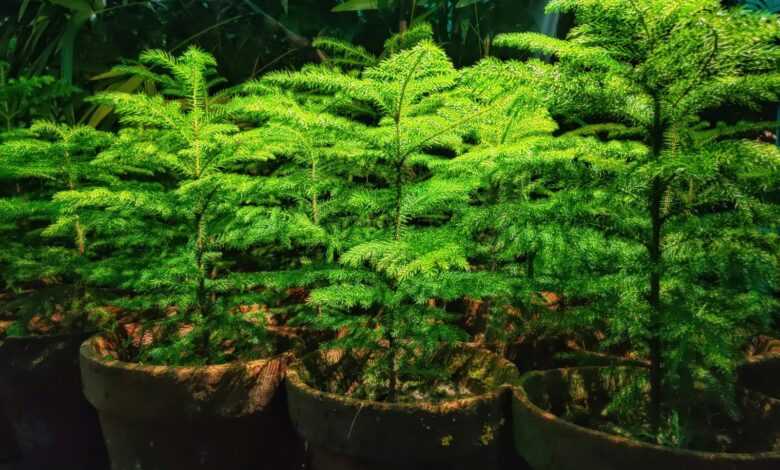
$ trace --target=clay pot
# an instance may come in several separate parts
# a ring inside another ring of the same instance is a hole
[[[73,468],[88,470],[103,470],[108,466],[106,453],[96,413],[83,396],[81,380],[78,367],[78,349],[87,334],[78,334],[51,336],[7,337],[0,340],[0,404],[14,434],[20,460],[15,469],[30,469]]]
[[[780,353],[772,352],[748,357],[738,370],[740,384],[745,390],[742,399],[746,410],[745,417],[749,424],[747,428],[750,434],[750,441],[755,448],[768,448],[773,450],[780,451]]]
[[[332,356],[322,352],[311,354],[293,364],[288,372],[286,383],[289,400],[289,411],[295,427],[309,445],[312,470],[388,470],[392,469],[419,470],[498,469],[504,467],[512,457],[509,439],[508,403],[510,389],[507,384],[517,380],[517,372],[512,364],[487,351],[470,348],[452,354],[462,367],[461,371],[465,376],[479,368],[485,387],[484,393],[462,399],[435,403],[423,402],[385,403],[354,399],[315,388],[313,377],[341,373],[336,371],[341,365],[333,363]],[[353,359],[346,355],[343,360]]]
[[[13,428],[5,415],[1,406],[0,409],[0,464],[5,464],[18,459],[19,457],[19,451]]]
[[[229,469],[233,470],[292,469],[297,455],[302,454],[301,445],[292,428],[286,410],[286,398],[281,384],[292,355],[288,352],[272,358],[218,365],[184,367],[154,366],[123,362],[106,357],[101,338],[94,337],[81,346],[81,366],[85,395],[98,411],[113,470],[214,470]]]
[[[607,374],[604,367],[585,367],[532,372],[523,376],[520,387],[515,388],[513,395],[514,440],[516,449],[535,470],[577,470],[588,469],[611,470],[647,470],[670,469],[703,470],[775,470],[780,468],[780,452],[734,453],[701,452],[670,448],[638,441],[578,426],[557,416],[575,399],[579,399],[586,393],[590,405],[599,400],[590,396],[609,394],[621,385],[615,374]],[[620,369],[642,373],[643,368],[608,368],[613,371]]]
[[[740,383],[746,388],[757,391],[769,396],[780,399],[780,352],[772,352],[748,357],[738,370]]]

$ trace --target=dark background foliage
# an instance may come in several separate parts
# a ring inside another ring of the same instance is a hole
[[[0,61],[8,63],[8,76],[50,74],[74,84],[87,94],[108,88],[131,92],[148,84],[107,73],[117,63],[135,59],[144,49],[159,48],[177,54],[193,43],[215,55],[228,84],[237,84],[273,69],[291,68],[322,59],[322,53],[311,47],[311,40],[318,36],[331,36],[357,43],[376,53],[380,52],[387,37],[416,22],[425,21],[432,25],[437,41],[443,46],[458,67],[472,64],[482,57],[492,53],[492,40],[498,33],[531,30],[564,36],[572,18],[545,16],[543,11],[547,0],[139,0],[3,0],[0,4]],[[70,114],[73,120],[97,125],[107,117],[107,111],[82,104],[77,94]],[[745,3],[755,7],[779,10],[780,3],[775,0],[724,0],[725,4]],[[772,118],[775,110],[769,108],[763,113]]]
[[[124,58],[133,58],[146,48],[162,48],[176,53],[191,44],[196,44],[217,56],[221,71],[231,83],[240,82],[270,69],[293,66],[318,59],[318,53],[310,47],[310,39],[323,34],[359,43],[378,53],[386,38],[411,22],[424,21],[432,24],[438,41],[443,44],[458,65],[467,65],[489,53],[492,37],[501,32],[542,29],[544,0],[147,0],[4,0],[0,5],[0,58],[11,64],[11,73],[49,73],[61,76],[86,89],[101,85],[94,78]],[[347,11],[332,10],[345,7]]]

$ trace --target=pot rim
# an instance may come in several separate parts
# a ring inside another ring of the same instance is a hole
[[[704,460],[732,460],[736,461],[753,460],[760,458],[765,458],[780,461],[780,451],[769,451],[750,453],[741,452],[737,453],[699,451],[695,450],[681,449],[654,444],[596,430],[572,423],[554,414],[540,408],[530,400],[523,386],[526,379],[532,376],[541,376],[551,373],[558,373],[571,370],[628,369],[644,369],[640,367],[624,366],[613,367],[597,366],[561,368],[536,371],[531,371],[523,375],[518,386],[512,388],[512,395],[520,404],[539,418],[550,421],[559,426],[576,432],[583,433],[601,441],[608,441],[613,445],[640,448],[677,455],[683,457],[692,457]]]
[[[72,330],[68,332],[40,335],[39,334],[19,336],[8,336],[6,335],[0,336],[0,342],[5,341],[38,341],[62,339],[83,336],[92,336],[98,334],[97,330],[91,329],[93,330]]]
[[[308,384],[300,377],[299,368],[303,366],[305,358],[315,354],[321,354],[322,350],[317,350],[293,361],[288,368],[285,379],[286,383],[308,395],[343,403],[347,405],[364,409],[368,408],[385,412],[408,412],[423,409],[428,412],[436,414],[444,414],[470,408],[479,403],[497,399],[507,390],[512,388],[512,384],[504,383],[482,394],[466,396],[462,398],[437,402],[424,401],[408,402],[382,402],[370,400],[352,398],[338,393],[323,391]],[[463,344],[466,349],[486,352],[496,356],[502,365],[516,367],[513,363],[489,350]]]
[[[270,357],[248,360],[238,360],[217,364],[195,365],[155,365],[124,361],[117,359],[107,359],[100,356],[97,352],[94,344],[97,339],[103,336],[100,332],[85,340],[79,347],[79,353],[82,358],[90,362],[98,364],[102,367],[115,370],[131,370],[139,372],[143,372],[154,375],[164,371],[176,371],[179,373],[184,373],[207,369],[213,371],[229,370],[239,365],[251,366],[279,359],[290,359],[293,355],[292,351],[285,351]]]
[[[780,361],[780,352],[768,352],[759,354],[745,357],[744,360],[740,366],[744,367],[771,361]]]

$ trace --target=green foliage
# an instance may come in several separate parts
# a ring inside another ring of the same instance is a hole
[[[778,208],[767,195],[777,190],[780,155],[775,147],[741,139],[734,127],[714,126],[703,120],[703,113],[727,104],[751,108],[778,98],[780,51],[776,46],[780,28],[776,18],[739,9],[725,11],[716,0],[648,1],[554,0],[547,10],[575,13],[578,22],[565,42],[526,32],[497,38],[496,44],[557,56],[555,66],[537,66],[538,83],[552,92],[546,100],[552,112],[573,123],[594,124],[583,133],[607,131],[617,138],[640,143],[645,149],[637,153],[634,146],[612,146],[605,182],[592,190],[590,201],[573,207],[591,215],[571,227],[577,237],[586,231],[592,234],[565,247],[569,275],[561,278],[565,298],[577,307],[567,310],[568,323],[608,329],[610,341],[627,341],[652,360],[650,421],[657,427],[663,415],[678,416],[685,428],[704,386],[728,408],[740,346],[747,336],[763,329],[777,306],[770,293],[777,285],[777,234]]]
[[[308,67],[298,72],[270,74],[262,81],[287,89],[296,89],[306,106],[315,110],[324,99],[328,110],[348,110],[339,118],[320,111],[303,120],[299,110],[294,117],[277,116],[299,131],[315,126],[320,131],[310,132],[315,143],[328,145],[316,133],[330,130],[335,122],[342,123],[335,138],[350,146],[349,152],[330,152],[330,176],[339,181],[324,194],[322,224],[332,236],[327,245],[339,264],[329,266],[309,293],[307,319],[315,328],[335,330],[339,337],[329,345],[358,353],[370,352],[365,374],[366,387],[354,392],[379,400],[397,400],[405,382],[442,373],[440,365],[428,363],[441,346],[464,337],[451,323],[451,317],[442,306],[463,296],[473,276],[453,218],[458,208],[468,203],[471,184],[466,180],[439,175],[435,167],[463,149],[462,130],[468,122],[476,118],[476,113],[463,114],[453,121],[462,103],[449,94],[459,77],[444,52],[426,40],[353,74],[326,67]]]
[[[94,256],[97,243],[86,236],[85,223],[79,216],[62,214],[60,205],[51,198],[58,191],[88,188],[111,182],[111,178],[102,170],[91,165],[98,152],[111,144],[109,135],[84,126],[69,126],[48,121],[37,121],[28,130],[28,136],[10,140],[0,145],[0,180],[6,189],[0,197],[0,238],[4,247],[0,256],[0,264],[5,288],[15,294],[4,307],[16,315],[17,323],[13,330],[18,334],[41,333],[60,328],[83,328],[91,318],[87,318],[87,304],[95,298],[96,293],[86,288],[82,281],[89,257]]]
[[[142,64],[163,69],[163,73],[151,75],[161,89],[161,95],[104,93],[94,97],[95,103],[113,106],[123,127],[111,148],[101,154],[94,164],[116,175],[120,179],[109,187],[61,192],[55,199],[66,206],[68,214],[91,214],[92,219],[85,229],[106,240],[112,254],[94,264],[88,280],[93,284],[119,287],[131,294],[119,304],[136,312],[148,312],[142,320],[157,340],[147,347],[135,345],[134,359],[147,362],[180,364],[224,361],[268,352],[261,318],[242,317],[235,311],[239,304],[230,296],[240,289],[225,278],[234,263],[225,255],[226,241],[235,237],[230,231],[234,209],[244,203],[259,186],[246,171],[246,165],[266,159],[264,153],[251,151],[257,144],[256,135],[241,132],[231,120],[231,110],[224,98],[209,91],[217,82],[214,57],[195,48],[191,48],[178,58],[161,51],[148,51],[141,56]]]
[[[13,137],[18,128],[31,125],[34,119],[54,119],[62,99],[67,98],[77,90],[47,75],[28,77],[24,76],[14,77],[9,76],[9,68],[7,63],[0,61],[0,119],[2,119],[3,130],[0,134],[0,142]]]
[[[472,265],[489,274],[489,288],[474,292],[489,312],[488,340],[502,342],[537,328],[530,320],[536,317],[543,322],[551,317],[545,306],[544,292],[559,292],[565,280],[575,274],[568,247],[580,243],[594,243],[592,230],[569,230],[572,225],[589,220],[593,215],[589,206],[597,189],[615,165],[608,157],[608,151],[618,148],[630,153],[630,147],[625,145],[604,146],[593,139],[575,136],[553,137],[559,127],[545,108],[545,94],[536,81],[537,68],[544,65],[537,61],[525,63],[487,59],[464,71],[457,90],[458,96],[465,97],[479,109],[488,109],[471,127],[473,147],[441,168],[452,177],[468,177],[472,181],[471,200],[460,215],[459,221]],[[520,310],[522,317],[509,315]],[[507,321],[515,324],[508,328]]]
[[[549,13],[572,13],[578,22],[566,40],[530,33],[500,35],[494,43],[553,60],[503,61],[487,58],[459,72],[435,39],[471,31],[479,37],[480,56],[489,55],[492,26],[481,31],[479,20],[493,2],[465,0],[457,3],[416,2],[416,11],[403,11],[404,2],[342,2],[341,10],[373,9],[399,16],[399,33],[385,41],[382,53],[323,35],[312,42],[320,62],[291,72],[275,72],[230,88],[217,75],[215,57],[194,46],[178,56],[156,49],[99,77],[124,78],[90,100],[97,110],[89,122],[96,125],[113,109],[120,127],[116,135],[42,120],[21,131],[35,118],[54,118],[53,104],[74,90],[47,76],[9,79],[8,67],[0,66],[0,111],[7,131],[0,135],[0,239],[7,248],[0,256],[4,287],[14,295],[5,307],[20,316],[11,333],[28,334],[36,316],[63,327],[82,328],[88,312],[121,312],[115,323],[123,359],[160,364],[204,364],[259,357],[275,350],[264,324],[268,315],[333,333],[327,345],[351,353],[363,367],[362,384],[343,392],[374,400],[395,401],[413,398],[420,384],[446,380],[447,369],[435,361],[444,347],[466,339],[459,310],[464,301],[477,300],[489,315],[488,340],[539,331],[602,335],[604,348],[619,347],[650,358],[650,407],[643,406],[644,383],[617,395],[610,412],[632,422],[631,432],[667,444],[688,446],[690,424],[698,399],[733,414],[733,376],[742,343],[768,325],[777,309],[780,157],[777,148],[743,138],[768,123],[707,121],[730,105],[754,111],[780,94],[778,19],[742,8],[725,11],[717,0],[553,0]],[[277,25],[298,48],[309,45],[250,0],[220,25],[252,16]],[[44,2],[86,14],[88,2]],[[272,1],[289,19],[298,6]]]

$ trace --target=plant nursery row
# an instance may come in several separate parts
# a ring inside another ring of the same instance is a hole
[[[74,124],[65,108],[46,114],[72,86],[48,75],[15,75],[0,62],[0,235],[0,468],[90,470],[529,470],[779,470],[780,460],[780,153],[773,134],[775,108],[780,99],[780,19],[775,15],[707,0],[552,0],[546,11],[571,16],[575,24],[564,40],[530,31],[495,36],[489,55],[471,66],[456,67],[427,22],[413,21],[387,40],[379,53],[331,36],[314,39],[318,62],[261,73],[238,85],[220,78],[221,65],[205,48],[151,49],[111,70],[134,87],[114,86],[85,99],[104,119],[100,125]]]

